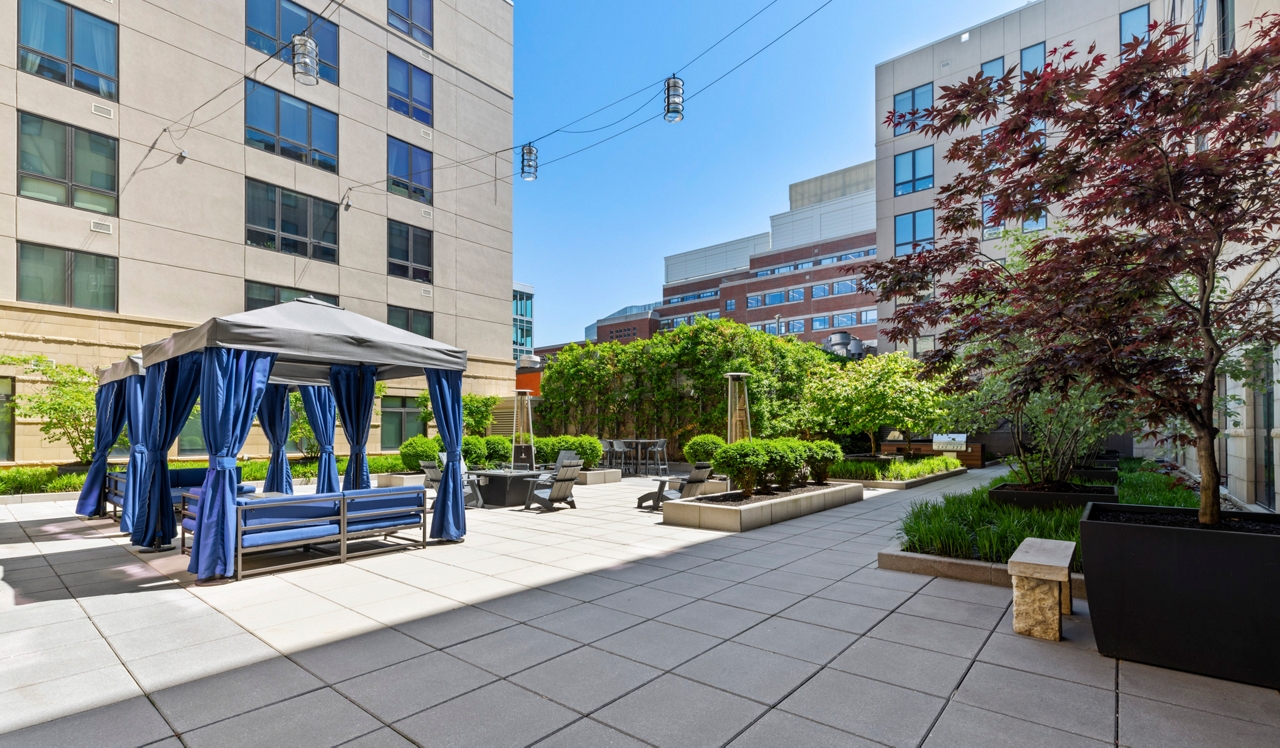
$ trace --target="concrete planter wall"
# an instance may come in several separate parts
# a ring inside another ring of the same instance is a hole
[[[992,585],[1011,589],[1012,581],[1007,564],[965,559],[957,559],[941,556],[902,551],[899,541],[895,541],[892,545],[880,551],[878,555],[878,568],[883,569]],[[1084,575],[1072,572],[1072,597],[1088,600]]]
[[[576,483],[578,485],[594,485],[620,482],[622,474],[620,469],[597,468],[596,469],[580,471]]]
[[[792,497],[786,497],[739,506],[719,506],[686,499],[667,501],[662,503],[664,523],[688,527],[731,532],[743,532],[843,505],[860,501],[863,497],[863,486],[856,484],[845,484]]]

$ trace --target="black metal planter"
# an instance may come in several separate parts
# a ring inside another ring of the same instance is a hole
[[[1079,486],[1077,491],[1066,492],[1017,490],[1006,487],[1012,484],[1002,484],[991,489],[988,494],[993,501],[1028,509],[1051,509],[1057,507],[1083,507],[1091,501],[1115,501],[1118,495],[1117,486]]]
[[[1119,480],[1119,474],[1118,469],[1110,468],[1081,467],[1071,469],[1071,475],[1085,480],[1104,481],[1114,484],[1118,484]]]
[[[1276,689],[1280,687],[1280,596],[1280,535],[1158,526],[1099,520],[1099,516],[1110,511],[1196,515],[1196,509],[1093,503],[1087,506],[1080,524],[1084,571],[1088,584],[1089,608],[1099,653],[1108,656]],[[1221,517],[1280,524],[1280,516],[1245,512],[1223,512]]]

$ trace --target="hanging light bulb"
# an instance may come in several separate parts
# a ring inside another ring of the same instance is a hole
[[[293,35],[292,40],[292,51],[294,75],[295,81],[303,85],[313,86],[318,84],[318,46],[315,40],[305,35]]]
[[[532,181],[537,179],[537,171],[538,167],[537,156],[538,150],[531,142],[522,147],[522,154],[521,177],[526,181]]]
[[[665,120],[672,123],[681,121],[683,117],[683,80],[673,74],[666,82],[665,113]]]

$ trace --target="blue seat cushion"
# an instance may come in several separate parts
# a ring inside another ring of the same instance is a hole
[[[408,526],[418,526],[421,521],[421,514],[405,514],[380,517],[362,521],[353,521],[349,516],[347,527],[349,533],[355,533],[373,530],[385,529]]]
[[[198,498],[194,500],[189,500],[189,506],[194,505],[202,493],[202,485],[178,488],[171,488],[171,496],[175,504],[181,503],[183,493],[190,493]],[[237,495],[240,496],[255,494],[257,490],[255,486],[247,484],[241,484],[237,486]]]
[[[397,487],[393,488],[381,488],[347,491],[342,494],[347,500],[348,527],[363,514],[401,510],[405,512],[421,511],[425,505],[425,490],[420,487]]]
[[[250,548],[289,542],[311,540],[329,537],[338,538],[340,529],[337,525],[329,523],[322,524],[293,526],[274,530],[246,533],[242,539],[244,548]]]

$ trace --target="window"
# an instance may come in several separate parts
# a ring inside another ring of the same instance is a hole
[[[0,378],[0,460],[11,461],[15,460],[14,451],[14,420],[13,397],[15,390],[15,379],[11,377]]]
[[[1023,229],[1024,233],[1042,230],[1047,227],[1047,213],[1041,212],[1037,218],[1023,221]]]
[[[866,311],[859,312],[860,319],[860,323],[865,325],[868,324],[875,324],[877,321],[877,310],[870,310]]]
[[[246,281],[246,311],[250,311],[263,308],[309,296],[336,306],[338,302],[338,297],[334,295],[249,281]]]
[[[533,294],[528,292],[513,290],[512,313],[513,317],[520,317],[529,319],[533,319]]]
[[[912,353],[913,357],[917,357],[922,354],[931,351],[935,348],[933,336],[923,336],[913,340],[912,345],[913,349]]]
[[[429,47],[433,47],[433,15],[432,0],[388,0],[388,25],[424,44]]]
[[[829,295],[829,286],[825,284],[812,286],[810,290],[811,294],[811,298],[815,299],[825,297]]]
[[[190,414],[177,439],[179,455],[198,455],[207,454],[207,450],[203,439],[201,413],[200,408],[195,408]]]
[[[933,187],[933,145],[896,155],[894,161],[895,196],[904,195]]]
[[[338,263],[338,204],[246,178],[246,245],[332,263]]]
[[[319,168],[337,174],[338,134],[338,119],[336,114],[246,78],[245,131],[245,144],[255,148]]]
[[[851,280],[840,280],[833,283],[833,295],[837,295],[848,294],[856,292],[856,283]]]
[[[338,27],[332,22],[288,0],[246,0],[246,45],[270,56],[277,56],[286,63],[292,64],[292,36],[305,32],[316,41],[319,60],[319,78],[338,85]]]
[[[828,257],[826,258],[822,258],[817,264],[822,265],[832,264],[838,261],[836,257]]]
[[[933,209],[925,209],[912,213],[902,214],[895,217],[895,256],[909,255],[917,251],[924,251],[932,248],[934,225]]]
[[[1004,60],[1003,56],[986,62],[981,65],[981,73],[983,76],[998,80],[1005,74]]]
[[[736,300],[730,299],[725,301],[725,311],[734,311],[736,308]]]
[[[785,298],[785,294],[781,291],[769,292],[765,294],[764,303],[766,306],[780,304],[784,302]]]
[[[387,396],[381,399],[380,407],[381,413],[381,450],[386,451],[395,451],[412,436],[425,435],[425,427],[420,418],[420,410],[417,406],[416,399],[411,397]]]
[[[426,337],[432,337],[433,331],[433,314],[430,312],[393,306],[388,306],[388,314],[387,321],[389,325]]]
[[[706,316],[709,320],[716,320],[720,319],[720,313],[717,309],[717,311],[712,311],[707,313]]]
[[[761,270],[756,272],[756,277],[763,277],[771,275],[775,272],[771,269],[769,270]]]
[[[717,289],[712,291],[705,291],[697,294],[697,299],[714,298],[719,297],[719,292]]]
[[[811,319],[811,329],[815,331],[829,329],[830,325],[829,317],[825,316],[815,317]]]
[[[393,110],[432,127],[433,87],[433,79],[431,74],[393,55],[388,54],[388,107]]]
[[[774,274],[781,274],[790,272],[794,269],[791,265],[777,268],[776,267],[773,271]]]
[[[22,196],[114,216],[117,209],[117,140],[106,136],[26,113],[19,113],[18,193]]]
[[[433,283],[432,266],[432,232],[388,219],[388,275],[426,283]]]
[[[1235,45],[1235,0],[1218,0],[1217,4],[1219,28],[1219,54],[1224,55],[1233,50]]]
[[[804,288],[796,288],[787,290],[787,302],[796,302],[804,300]]]
[[[756,308],[762,306],[762,297],[758,295],[748,296],[746,302],[747,300],[747,309]]]
[[[797,270],[804,269],[808,269],[814,266],[814,261],[807,261],[799,263],[795,266]]]
[[[763,331],[769,334],[775,335],[778,334],[778,327],[776,323],[767,323],[763,325]]]
[[[117,58],[118,28],[115,24],[55,0],[21,0],[19,7],[18,67],[25,72],[62,83],[112,101],[117,101]]]
[[[117,304],[117,258],[20,242],[18,260],[18,299],[21,301],[114,312]]]
[[[763,325],[755,324],[749,326],[751,330],[756,331],[762,331],[763,329]]]
[[[1120,14],[1119,24],[1120,28],[1120,39],[1121,45],[1129,44],[1136,38],[1144,42],[1148,41],[1149,11],[1149,5],[1143,5]]]
[[[996,222],[994,218],[994,195],[988,195],[983,197],[982,208],[983,228],[983,232],[982,236],[984,240],[993,239],[999,237],[1004,228],[1004,222]]]
[[[1045,63],[1045,45],[1043,42],[1026,48],[1021,50],[1020,61],[1021,61],[1020,70],[1021,75],[1040,72],[1043,68]]]
[[[928,83],[911,90],[894,95],[894,113],[908,115],[907,119],[895,126],[894,132],[895,136],[910,132],[909,125],[914,122],[918,125],[927,122],[928,118],[924,115],[924,110],[932,107],[932,83]],[[912,111],[918,112],[913,116],[909,116]]]
[[[804,320],[792,320],[787,323],[787,328],[789,333],[803,333],[805,329]]]
[[[856,325],[856,314],[852,313],[843,313],[833,315],[833,327],[850,327]]]
[[[433,154],[429,151],[388,136],[388,192],[429,204],[432,202]]]

